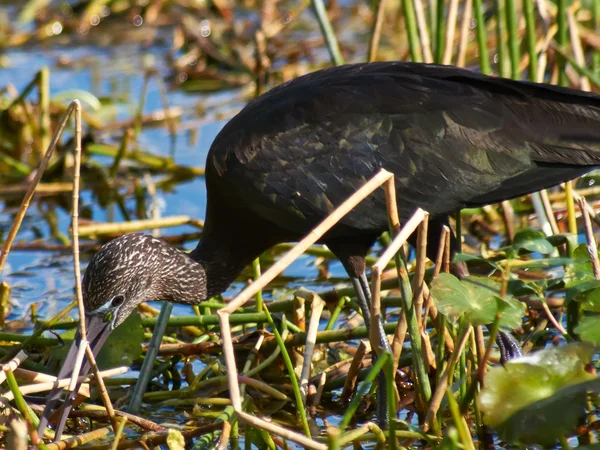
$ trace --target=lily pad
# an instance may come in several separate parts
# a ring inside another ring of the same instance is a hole
[[[103,346],[100,352],[96,358],[99,368],[103,370],[120,366],[129,366],[141,355],[144,338],[144,332],[140,315],[135,310],[123,323],[112,332]],[[64,360],[76,333],[75,329],[62,333],[60,337],[64,340],[66,345],[53,350],[53,359],[60,360]]]
[[[493,323],[501,305],[503,311],[502,318],[500,322],[501,326],[512,328],[520,327],[525,308],[521,303],[509,296],[504,300],[499,298],[500,290],[500,283],[485,277],[468,276],[461,280],[450,274],[442,273],[432,282],[431,291],[439,311],[451,319],[456,320],[463,314],[468,323],[474,326]]]
[[[552,445],[557,437],[565,435],[575,427],[579,418],[585,413],[586,394],[588,390],[600,391],[600,378],[589,373],[584,369],[591,359],[594,349],[592,345],[584,343],[573,343],[560,348],[550,348],[510,361],[503,367],[494,367],[487,375],[480,399],[485,422],[496,429],[503,440],[510,443]]]

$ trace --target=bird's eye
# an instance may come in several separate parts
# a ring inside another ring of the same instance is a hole
[[[123,303],[125,298],[124,297],[123,295],[118,295],[114,297],[111,302],[111,307],[114,308],[118,307]]]

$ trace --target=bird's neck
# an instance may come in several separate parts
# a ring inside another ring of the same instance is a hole
[[[236,247],[232,246],[215,245],[213,240],[207,239],[201,242],[189,255],[204,268],[206,279],[206,298],[208,299],[223,293],[235,280],[242,272],[245,267],[261,254],[264,249],[253,246]]]

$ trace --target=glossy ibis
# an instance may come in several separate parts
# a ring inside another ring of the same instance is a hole
[[[89,341],[96,353],[110,332],[124,320],[139,303],[151,299],[193,304],[222,293],[251,261],[276,243],[298,240],[383,167],[394,174],[401,218],[407,218],[419,206],[430,213],[429,250],[436,251],[438,238],[449,214],[466,207],[475,207],[516,197],[570,180],[600,165],[600,96],[572,89],[492,77],[455,67],[400,62],[347,65],[314,72],[278,86],[248,104],[216,137],[206,160],[207,209],[203,239],[189,255],[145,234],[127,234],[104,245],[90,262],[84,275],[83,287]],[[358,206],[321,239],[336,254],[352,280],[362,312],[368,325],[370,292],[365,272],[365,255],[388,224],[383,191],[379,190]],[[50,413],[57,407],[60,390],[50,393],[40,428],[45,426]],[[76,339],[59,376],[69,376],[80,339]],[[68,398],[56,431],[61,432],[74,396]],[[380,420],[385,421],[384,383],[380,383]],[[511,357],[510,338],[507,347],[501,345],[505,358]]]

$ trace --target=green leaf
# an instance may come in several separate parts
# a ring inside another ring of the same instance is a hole
[[[554,251],[554,247],[548,240],[543,232],[528,229],[518,232],[514,237],[512,246],[518,253],[522,248],[530,252],[535,252],[543,254],[549,254]]]
[[[96,358],[99,368],[103,370],[120,366],[129,366],[141,355],[144,338],[144,332],[140,315],[135,310],[123,323],[112,332],[103,346],[100,352]],[[76,329],[71,329],[60,335],[67,345],[54,349],[52,354],[54,359],[64,360],[76,333]]]
[[[581,244],[574,250],[572,259],[570,264],[567,264],[565,276],[565,286],[568,288],[575,286],[585,281],[595,280],[592,264],[585,244]]]
[[[450,274],[442,273],[432,282],[431,289],[437,307],[440,312],[455,321],[463,314],[468,323],[474,326],[493,323],[501,305],[508,306],[499,323],[503,326],[513,328],[520,326],[524,311],[524,306],[519,302],[509,297],[506,301],[499,298],[500,288],[500,283],[485,277],[468,276],[461,280]]]
[[[585,291],[575,296],[574,300],[581,304],[581,309],[585,311],[600,312],[600,280],[595,280],[594,288]]]
[[[579,322],[578,326],[574,330],[580,337],[583,340],[594,344],[600,346],[600,316],[587,316],[582,318]]]
[[[584,370],[594,354],[594,347],[585,343],[573,343],[560,348],[549,348],[509,362],[503,367],[495,367],[486,375],[485,386],[481,394],[481,405],[486,424],[495,428],[503,440],[511,443],[552,445],[557,437],[569,433],[577,424],[578,419],[585,413],[586,391],[600,389],[600,379]]]
[[[457,253],[454,257],[452,261],[456,263],[461,262],[469,263],[467,262],[476,262],[482,264],[487,264],[500,271],[502,270],[502,267],[491,260],[483,258],[479,256],[462,253]]]

